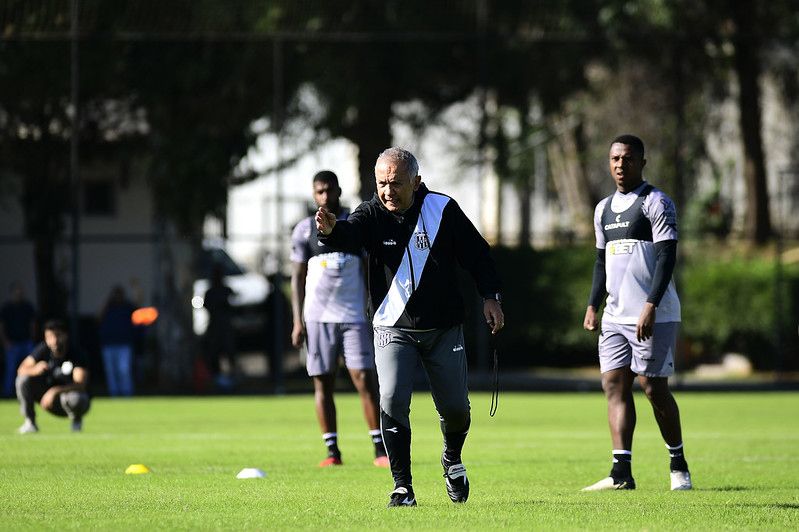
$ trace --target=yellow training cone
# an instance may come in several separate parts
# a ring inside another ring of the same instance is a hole
[[[147,466],[140,464],[133,464],[128,467],[125,472],[127,474],[136,474],[151,473],[151,470]]]

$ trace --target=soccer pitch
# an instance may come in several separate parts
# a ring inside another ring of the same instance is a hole
[[[40,433],[22,436],[13,432],[22,422],[16,401],[0,400],[0,529],[5,530],[496,530],[796,530],[799,526],[799,394],[789,392],[753,393],[675,393],[681,409],[687,457],[696,489],[685,492],[669,492],[668,456],[645,397],[637,393],[638,419],[633,460],[636,491],[583,493],[579,490],[607,475],[612,455],[602,393],[501,393],[497,416],[489,417],[490,394],[472,393],[472,427],[463,455],[471,483],[469,502],[455,506],[447,497],[439,461],[442,444],[438,421],[428,392],[416,392],[412,408],[414,485],[418,508],[385,508],[392,486],[389,469],[372,466],[373,451],[355,394],[338,393],[339,441],[345,465],[329,469],[315,466],[325,455],[310,395],[226,397],[143,397],[126,400],[94,399],[82,433],[70,433],[68,421],[37,411]],[[236,479],[243,468],[260,468],[267,478]],[[131,464],[145,464],[153,473],[124,474]]]

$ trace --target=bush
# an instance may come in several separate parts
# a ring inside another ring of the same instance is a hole
[[[799,265],[784,266],[779,288],[775,259],[767,254],[754,257],[731,255],[729,251],[710,251],[705,247],[693,250],[688,246],[682,246],[679,252],[677,287],[682,306],[683,362],[689,367],[702,362],[714,361],[726,352],[734,351],[746,355],[758,369],[773,369],[777,363],[783,369],[797,368],[799,348],[796,327],[799,322]],[[503,292],[506,326],[500,334],[488,341],[498,349],[504,364],[514,366],[576,367],[596,364],[597,334],[586,332],[582,325],[591,285],[595,249],[591,244],[543,250],[497,247],[493,251],[504,286]],[[481,346],[479,328],[484,326],[481,315],[482,307],[476,298],[476,310],[466,319],[467,346]],[[470,358],[482,357],[471,348]]]
[[[582,324],[590,290],[595,248],[588,246],[559,248],[540,251],[529,248],[494,248],[493,252],[503,283],[503,308],[506,314],[506,326],[494,340],[504,364],[524,366],[582,366],[596,363],[596,335],[583,330]]]
[[[789,352],[796,352],[796,339],[797,309],[791,307],[796,300],[796,288],[799,284],[799,270],[794,266],[782,268],[782,279],[778,278],[775,258],[766,256],[720,258],[694,252],[687,258],[680,272],[678,291],[681,298],[683,319],[682,333],[686,341],[685,355],[689,361],[713,358],[728,352],[736,352],[746,355],[758,369],[774,369],[775,360]]]

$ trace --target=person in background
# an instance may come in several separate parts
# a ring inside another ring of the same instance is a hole
[[[374,465],[385,467],[389,465],[379,426],[378,390],[371,336],[366,316],[366,290],[363,251],[359,246],[335,250],[320,245],[317,239],[314,217],[310,216],[297,224],[292,233],[292,278],[291,282],[293,315],[292,344],[297,348],[307,347],[307,371],[314,381],[316,413],[329,455],[318,466],[342,465],[341,453],[338,445],[337,418],[334,397],[336,377],[339,367],[339,355],[343,354],[346,367],[359,394],[364,415],[375,450]],[[313,178],[313,196],[317,205],[342,218],[350,213],[340,205],[341,191],[336,174],[330,171],[320,171]]]
[[[83,350],[70,343],[66,324],[60,320],[48,320],[44,326],[44,341],[36,346],[31,353],[23,360],[18,369],[16,381],[16,389],[22,415],[25,419],[24,424],[16,431],[21,434],[35,433],[39,431],[36,421],[35,405],[37,401],[44,410],[60,417],[68,417],[71,421],[71,429],[76,432],[82,430],[82,421],[90,406],[88,358]]]
[[[113,397],[121,396],[126,397],[133,395],[134,388],[133,379],[133,351],[136,338],[136,329],[132,321],[132,315],[135,309],[133,304],[128,300],[121,285],[115,285],[112,290],[99,315],[99,338],[109,395]]]
[[[453,503],[467,501],[470,487],[461,455],[471,422],[467,377],[467,363],[463,330],[465,307],[458,281],[458,266],[469,272],[483,298],[483,314],[494,335],[505,325],[500,294],[501,286],[489,245],[452,198],[430,190],[422,183],[417,160],[409,151],[394,146],[381,153],[375,164],[376,194],[372,199],[363,203],[344,221],[321,205],[315,217],[320,243],[332,249],[364,248],[368,254],[369,309],[374,329],[375,356],[380,390],[381,426],[394,483],[388,507],[411,507],[417,504],[412,486],[410,406],[416,369],[420,362],[427,376],[440,423],[444,446],[441,459],[447,493]]]
[[[205,294],[203,306],[207,309],[209,317],[208,325],[204,340],[205,356],[208,367],[218,382],[228,382],[222,376],[221,359],[225,356],[231,373],[235,367],[235,336],[233,326],[233,309],[231,299],[234,295],[233,290],[224,283],[224,273],[221,265],[215,263],[211,273],[210,286]]]
[[[681,308],[672,277],[675,264],[678,234],[676,208],[668,196],[644,180],[642,173],[646,162],[643,141],[632,135],[622,135],[612,141],[609,150],[609,168],[618,190],[598,203],[594,213],[597,254],[590,297],[584,319],[584,329],[595,332],[599,327],[597,314],[607,294],[607,299],[601,323],[598,350],[603,388],[608,402],[608,416],[613,448],[613,463],[609,476],[582,491],[636,489],[631,469],[633,436],[636,420],[636,413],[632,388],[636,378],[652,406],[656,420],[670,456],[671,490],[692,490],[692,482],[684,454],[679,408],[669,389],[668,378],[674,374],[674,354]]]
[[[26,299],[22,282],[16,281],[10,285],[10,298],[0,309],[0,338],[3,344],[5,359],[5,370],[2,391],[3,397],[13,397],[15,391],[14,386],[18,367],[21,361],[33,350],[36,325],[36,311],[34,305]]]

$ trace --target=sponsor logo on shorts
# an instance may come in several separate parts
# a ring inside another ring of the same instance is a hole
[[[396,240],[390,239],[388,240],[383,241],[383,245],[388,246],[396,246],[397,244]]]
[[[452,351],[455,352],[459,351],[463,351],[464,349],[463,345],[459,344],[453,347]]]

